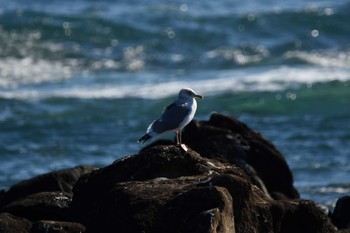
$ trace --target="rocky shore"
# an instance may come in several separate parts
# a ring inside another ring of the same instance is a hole
[[[264,137],[237,120],[220,114],[213,114],[208,121],[192,121],[183,131],[183,141],[190,150],[186,152],[171,141],[160,140],[148,146],[137,154],[125,157],[104,168],[82,166],[53,172],[41,175],[14,185],[10,189],[0,191],[0,233],[76,233],[80,232],[93,233],[117,232],[122,233],[234,233],[271,233],[298,233],[302,232],[309,233],[350,232],[350,196],[345,196],[339,199],[333,212],[328,213],[311,200],[302,200],[293,184],[293,176],[282,154]]]

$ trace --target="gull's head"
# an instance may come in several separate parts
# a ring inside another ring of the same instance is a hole
[[[185,89],[181,89],[178,96],[179,96],[180,99],[186,98],[184,99],[194,98],[198,98],[203,99],[204,97],[202,95],[196,94],[196,92],[190,88],[183,88]]]

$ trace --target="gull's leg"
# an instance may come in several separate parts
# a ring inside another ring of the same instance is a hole
[[[180,145],[179,131],[175,131],[176,137],[176,145]]]
[[[179,144],[182,145],[182,137],[181,130],[179,130]]]
[[[181,131],[180,129],[178,135],[179,137],[178,144],[186,153],[188,150],[188,149],[186,145],[184,144],[182,144],[182,136]]]

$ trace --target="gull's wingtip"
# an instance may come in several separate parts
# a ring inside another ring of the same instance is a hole
[[[139,143],[143,143],[150,139],[152,137],[148,134],[145,134],[144,136],[140,138],[137,142]]]

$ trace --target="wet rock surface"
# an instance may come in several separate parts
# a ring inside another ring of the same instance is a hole
[[[344,215],[349,213],[348,197],[341,200],[333,212],[329,216],[312,201],[299,199],[299,195],[293,184],[293,176],[282,154],[264,137],[236,119],[214,113],[208,121],[193,121],[184,129],[183,140],[189,149],[186,153],[181,147],[173,145],[171,141],[158,141],[144,148],[140,153],[124,157],[105,167],[97,169],[93,167],[82,166],[49,173],[22,182],[0,193],[0,232],[65,232],[69,233],[82,232],[93,233],[116,232],[186,233],[207,232],[217,233],[240,232],[245,233],[252,232],[318,232],[325,233],[338,231],[337,227],[345,233],[349,227],[349,218]]]

